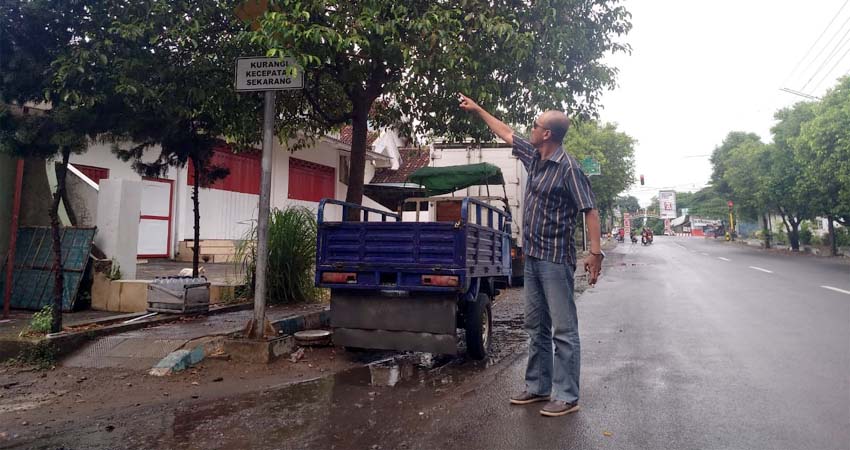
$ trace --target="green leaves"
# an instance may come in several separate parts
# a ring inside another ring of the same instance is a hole
[[[818,214],[835,217],[845,225],[850,225],[850,78],[844,76],[834,88],[829,91],[818,104],[802,104],[797,109],[787,112],[788,120],[798,125],[798,135],[790,140],[797,162],[802,169],[804,180],[816,201]]]
[[[594,121],[585,121],[572,124],[565,140],[565,149],[579,161],[586,157],[593,157],[601,163],[601,175],[590,177],[594,193],[601,210],[606,211],[612,208],[615,204],[617,195],[629,188],[634,179],[634,146],[636,141],[630,136],[617,130],[616,125],[608,123],[601,125]]]
[[[616,38],[631,29],[628,13],[614,1],[577,2],[570,0],[558,0],[529,4],[503,1],[423,2],[401,2],[382,0],[359,2],[296,1],[278,0],[260,20],[261,28],[248,34],[250,41],[265,48],[268,56],[295,56],[307,71],[307,86],[315,100],[334,92],[344,92],[346,98],[336,101],[308,101],[310,108],[305,112],[303,98],[294,95],[285,105],[293,117],[301,117],[301,123],[323,123],[323,131],[350,120],[353,99],[385,99],[384,115],[372,118],[375,125],[392,125],[415,134],[436,134],[451,138],[492,139],[488,130],[456,108],[455,93],[462,90],[511,123],[526,123],[541,110],[552,108],[566,109],[587,117],[594,116],[601,91],[613,87],[615,70],[601,62],[605,53],[630,49]]]
[[[777,122],[771,130],[773,137],[773,144],[762,144],[757,136],[750,133],[730,133],[722,145],[715,149],[711,159],[714,167],[712,180],[718,193],[728,199],[733,199],[746,215],[755,216],[767,211],[776,211],[782,215],[789,233],[794,233],[801,220],[824,216],[830,216],[843,223],[850,223],[850,131],[850,78],[845,77],[818,102],[802,102],[775,112]]]

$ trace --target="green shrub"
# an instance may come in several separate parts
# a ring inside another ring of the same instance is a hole
[[[29,328],[26,333],[29,334],[47,334],[51,329],[53,309],[52,305],[46,305],[39,312],[34,313],[30,321]]]
[[[800,243],[803,245],[811,245],[812,241],[812,236],[813,234],[811,230],[808,222],[803,222],[800,229],[799,234]]]
[[[314,283],[317,223],[313,212],[306,208],[298,206],[291,206],[281,210],[277,208],[270,213],[267,277],[267,302],[272,303],[290,303],[316,300],[318,293]],[[236,261],[241,264],[246,273],[246,285],[253,287],[256,268],[256,227],[254,226],[246,235],[242,243],[237,246]]]
[[[850,228],[844,227],[840,227],[836,226],[834,229],[836,240],[837,246],[843,247],[846,246],[850,246]]]
[[[8,364],[20,366],[33,366],[40,370],[46,370],[55,366],[57,358],[57,348],[50,342],[42,341],[26,348],[19,353],[17,357],[8,360]]]

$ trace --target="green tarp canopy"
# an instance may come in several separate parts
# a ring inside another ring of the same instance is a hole
[[[409,176],[409,181],[424,186],[430,195],[440,195],[449,193],[475,185],[501,185],[505,183],[501,170],[497,166],[487,163],[441,167],[422,167]]]

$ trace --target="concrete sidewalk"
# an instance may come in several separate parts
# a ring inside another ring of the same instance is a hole
[[[174,276],[178,275],[181,270],[193,268],[191,262],[151,259],[137,265],[136,279],[153,279],[157,277]],[[245,279],[244,269],[241,265],[237,265],[232,263],[207,263],[201,262],[199,267],[204,269],[204,274],[210,282],[224,283],[231,285],[239,285],[243,283]]]
[[[181,350],[200,352],[200,359],[211,349],[209,344],[235,332],[242,330],[253,315],[253,310],[244,310],[214,315],[189,317],[173,322],[152,327],[124,332],[99,338],[85,344],[62,361],[61,365],[71,367],[106,368],[117,368],[146,371],[156,366],[171,353]],[[267,318],[279,330],[285,334],[290,334],[307,326],[315,326],[327,321],[327,304],[307,304],[306,305],[270,307],[267,311]],[[197,362],[199,357],[195,356],[192,362]]]

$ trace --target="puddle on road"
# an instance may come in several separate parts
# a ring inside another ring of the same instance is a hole
[[[427,409],[439,396],[472,377],[488,366],[485,362],[470,362],[461,357],[445,357],[415,353],[394,356],[330,376],[261,393],[181,407],[168,412],[169,430],[159,436],[158,442],[166,447],[179,448],[323,448],[348,448],[361,437],[372,440],[377,435],[395,432],[392,425],[397,425],[400,416],[406,414],[418,418],[418,408]]]
[[[415,371],[415,366],[412,361],[405,359],[398,360],[394,358],[390,361],[372,364],[368,366],[370,374],[370,385],[374,386],[391,387],[395,386],[401,381],[411,379]]]
[[[148,424],[143,427],[121,427],[107,434],[96,423],[62,436],[62,443],[73,442],[72,448],[163,448],[186,449],[214,448],[231,449],[258,448],[338,449],[347,448],[369,448],[372,444],[403,435],[406,428],[428,419],[430,413],[439,409],[453,394],[462,395],[465,385],[489,367],[524,349],[525,336],[514,328],[518,324],[516,316],[495,319],[490,360],[471,361],[462,356],[441,356],[422,353],[371,353],[350,355],[352,359],[362,361],[365,365],[322,378],[269,388],[264,391],[220,399],[148,409],[135,415],[134,421]]]
[[[455,357],[425,353],[414,353],[396,356],[367,365],[370,376],[370,385],[377,387],[393,387],[402,382],[416,380],[420,383],[426,383],[428,375],[450,365],[457,365],[461,360]],[[442,385],[446,383],[441,379]]]

